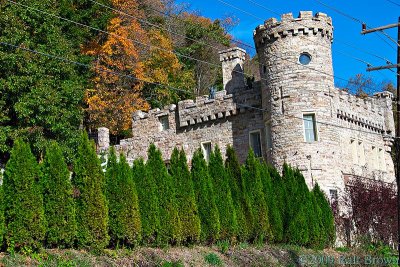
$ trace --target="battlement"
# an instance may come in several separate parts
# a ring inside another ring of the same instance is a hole
[[[245,61],[246,52],[245,50],[238,47],[233,47],[235,48],[232,48],[225,50],[219,52],[221,62],[234,60],[235,59],[239,59],[243,61]]]
[[[335,104],[338,118],[355,124],[371,131],[383,134],[386,133],[393,135],[394,133],[394,126],[388,119],[388,114],[392,112],[392,102],[393,94],[389,92],[382,92],[376,93],[373,97],[361,98],[339,89],[335,89],[331,94],[332,100]]]
[[[225,118],[246,112],[246,110],[253,109],[252,107],[261,108],[261,92],[259,87],[255,87],[254,89],[241,91],[239,94],[227,94],[225,90],[216,92],[214,99],[211,99],[207,96],[200,96],[193,100],[190,99],[181,101],[176,105],[167,106],[162,109],[152,109],[147,112],[139,111],[134,112],[132,118],[134,124],[141,120],[152,119],[174,113],[178,110],[176,125],[179,128],[185,127]]]
[[[312,11],[300,11],[299,16],[295,19],[291,13],[282,14],[280,22],[275,18],[271,18],[265,21],[263,25],[260,25],[255,29],[253,34],[256,45],[259,46],[266,42],[271,42],[280,38],[284,38],[289,36],[308,35],[320,36],[331,42],[333,41],[333,32],[332,19],[324,13],[319,12],[313,15]]]

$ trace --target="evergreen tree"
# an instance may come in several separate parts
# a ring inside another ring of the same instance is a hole
[[[214,189],[216,193],[215,196],[217,207],[219,212],[220,224],[220,239],[225,240],[235,240],[237,235],[238,227],[235,207],[232,199],[230,187],[228,180],[227,174],[224,167],[224,164],[220,150],[217,145],[214,150],[210,156],[209,166],[209,170],[210,176],[213,182]]]
[[[40,183],[42,187],[45,217],[47,222],[46,239],[47,246],[52,247],[71,247],[74,241],[77,228],[75,217],[75,202],[74,204],[72,185],[70,179],[70,174],[63,156],[61,149],[57,143],[53,142],[47,147],[43,163],[41,165],[41,172]]]
[[[321,219],[322,227],[323,231],[324,243],[323,247],[330,247],[334,245],[335,240],[336,236],[335,235],[336,231],[335,228],[335,224],[333,212],[325,195],[321,190],[318,184],[316,184],[313,190],[313,194],[315,197],[316,202],[319,207],[321,211]]]
[[[4,211],[6,231],[5,235],[7,246],[11,249],[17,249],[26,248],[36,249],[41,247],[45,236],[46,228],[42,196],[38,182],[38,165],[35,158],[32,153],[28,144],[17,138],[11,151],[11,156],[6,165],[3,182],[4,196]]]
[[[0,185],[0,248],[4,247],[3,246],[4,237],[5,231],[5,226],[4,209],[4,196],[3,187],[4,186]],[[0,172],[0,177],[2,181],[3,179]]]
[[[283,239],[283,225],[281,216],[280,211],[278,206],[275,192],[273,188],[272,181],[269,171],[269,168],[264,161],[261,165],[261,178],[263,185],[263,190],[265,198],[267,203],[268,209],[268,216],[269,218],[274,242],[281,242]]]
[[[304,246],[308,244],[310,240],[309,218],[310,212],[309,213],[310,205],[310,193],[306,184],[303,176],[298,169],[287,171],[290,176],[288,179],[288,185],[291,187],[289,191],[291,195],[289,199],[290,211],[288,219],[287,237],[287,241],[290,243]],[[291,169],[290,166],[286,168]]]
[[[103,172],[98,158],[95,149],[94,143],[89,140],[86,133],[82,133],[80,143],[78,147],[78,151],[77,158],[74,165],[74,173],[72,181],[76,195],[76,217],[78,230],[77,233],[77,243],[79,247],[87,247],[97,249],[103,248],[107,245],[109,240],[108,231],[108,209],[104,193],[105,181]]]
[[[251,208],[249,204],[249,200],[247,194],[247,192],[243,190],[241,168],[236,154],[232,146],[227,147],[226,155],[225,168],[227,173],[228,181],[230,185],[233,203],[234,203],[237,217],[238,227],[238,239],[241,241],[247,241],[249,238],[250,231],[252,228],[252,223],[253,221],[251,212]]]
[[[111,240],[111,244],[114,246],[131,246],[140,242],[141,226],[138,198],[136,189],[133,178],[133,174],[124,156],[121,153],[119,164],[117,161],[114,149],[112,147],[109,154],[106,175],[106,197],[108,202],[109,220],[109,233]]]
[[[159,201],[158,199],[157,188],[153,175],[147,175],[145,165],[143,159],[136,159],[133,164],[133,172],[134,180],[136,184],[138,192],[139,204],[139,208],[141,217],[142,233],[142,240],[145,245],[150,244],[158,244],[158,235],[160,231]]]
[[[323,228],[322,221],[322,213],[321,209],[318,204],[313,190],[310,195],[310,199],[308,212],[309,238],[309,242],[308,246],[315,249],[323,249],[325,244],[325,232]]]
[[[277,242],[283,242],[285,230],[284,225],[285,213],[286,209],[287,195],[282,177],[274,167],[270,166],[268,166],[268,171],[270,175],[272,184],[272,188],[273,196],[275,199],[276,208],[279,214],[278,215],[280,218],[280,223],[279,221],[277,222],[281,224],[282,229],[280,232],[279,229],[274,230],[274,240]]]
[[[265,197],[263,191],[263,185],[261,180],[260,165],[259,161],[255,157],[254,152],[250,150],[244,166],[243,167],[243,173],[242,175],[247,193],[250,199],[250,204],[252,208],[252,212],[254,217],[254,221],[253,228],[251,232],[251,236],[253,240],[264,241],[262,240],[268,239],[268,240],[272,239],[272,233],[269,219],[268,214],[268,208]]]
[[[220,227],[220,222],[218,209],[216,205],[214,191],[211,179],[207,168],[207,164],[205,160],[201,149],[200,148],[195,151],[192,160],[192,164],[191,173],[195,191],[195,195],[201,222],[201,241],[204,242],[210,243],[214,242],[219,239]]]
[[[147,175],[152,176],[156,183],[158,188],[160,222],[159,241],[163,244],[172,243],[170,244],[180,243],[182,236],[182,227],[179,216],[177,206],[175,195],[175,187],[164,163],[162,157],[160,150],[157,149],[154,144],[151,144],[148,151],[148,160],[146,163],[146,167]]]
[[[177,187],[176,194],[176,198],[179,212],[179,216],[182,224],[182,239],[185,243],[189,243],[198,242],[200,239],[200,220],[194,192],[192,178],[187,164],[187,160],[184,150],[179,151],[176,147],[173,151],[171,158],[170,172],[174,183]]]

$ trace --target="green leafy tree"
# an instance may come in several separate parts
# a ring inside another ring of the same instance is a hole
[[[170,171],[173,181],[177,188],[176,193],[176,197],[179,213],[180,220],[182,225],[182,242],[189,243],[198,242],[200,239],[200,234],[201,230],[200,225],[200,220],[194,192],[192,178],[187,164],[187,160],[184,150],[179,151],[176,147],[173,151],[171,158]]]
[[[200,148],[195,151],[192,160],[192,164],[191,173],[195,191],[195,195],[201,222],[201,241],[204,242],[210,243],[214,242],[219,239],[220,235],[220,222],[218,208],[217,209],[213,186],[207,167],[207,163],[204,158],[203,154]]]
[[[114,148],[110,150],[107,166],[106,175],[106,197],[108,202],[109,220],[109,233],[111,240],[111,244],[114,246],[131,246],[136,244],[140,241],[141,231],[141,225],[137,192],[133,178],[133,174],[125,158],[121,153],[120,160],[117,164],[117,161]]]
[[[268,215],[270,223],[273,236],[273,240],[276,242],[281,242],[283,239],[283,225],[281,216],[279,208],[277,202],[275,191],[273,187],[272,180],[269,172],[269,168],[264,161],[261,165],[261,170],[260,174],[263,185],[263,190],[265,198],[267,203],[268,209]]]
[[[61,150],[57,143],[53,142],[47,147],[43,163],[41,165],[41,172],[40,183],[42,187],[45,217],[47,222],[46,237],[46,245],[49,247],[71,247],[74,241],[77,228],[75,217],[75,210],[72,185],[70,179],[70,173],[68,169]]]
[[[313,190],[313,194],[318,205],[321,211],[321,217],[322,227],[323,231],[324,243],[323,247],[329,247],[333,246],[336,238],[335,233],[336,233],[333,212],[327,199],[325,195],[321,190],[318,184],[316,184]]]
[[[236,154],[232,146],[227,146],[226,156],[225,167],[229,185],[230,185],[233,203],[235,204],[235,211],[237,216],[238,228],[238,239],[241,241],[246,241],[249,239],[249,235],[252,228],[253,218],[252,219],[251,209],[247,192],[243,189],[241,168]]]
[[[250,199],[250,204],[252,209],[252,213],[254,217],[254,221],[253,228],[251,232],[251,236],[253,240],[259,241],[270,240],[272,239],[272,233],[268,214],[268,208],[265,197],[263,191],[263,186],[261,178],[261,168],[260,163],[255,157],[254,152],[250,150],[247,158],[245,164],[242,169],[242,175],[247,193]]]
[[[19,139],[17,139],[11,152],[11,156],[6,166],[5,170],[3,183],[4,195],[4,206],[6,233],[5,234],[7,245],[10,250],[17,249],[37,249],[42,246],[46,231],[46,227],[43,204],[43,200],[38,180],[38,165],[35,158],[32,153],[28,144]]]
[[[237,235],[238,227],[235,207],[233,203],[230,187],[227,174],[224,167],[224,164],[220,150],[217,145],[214,150],[210,156],[209,166],[209,170],[210,176],[213,182],[214,189],[216,193],[215,196],[217,206],[219,213],[221,229],[220,232],[220,239],[225,240],[235,240]]]
[[[92,141],[89,141],[87,134],[82,133],[78,150],[77,158],[74,165],[74,173],[72,181],[76,197],[76,217],[78,229],[77,234],[77,243],[78,247],[85,247],[97,249],[103,248],[107,245],[109,240],[108,231],[108,209],[104,193],[105,187],[104,175]]]
[[[146,168],[143,159],[136,159],[133,164],[133,175],[135,183],[137,187],[139,202],[139,208],[141,217],[142,231],[142,240],[145,245],[150,244],[158,244],[158,235],[160,230],[159,202],[157,193],[158,191],[156,183],[152,175],[147,175]]]
[[[165,244],[169,243],[174,244],[180,242],[182,237],[182,227],[178,211],[175,194],[175,186],[172,181],[172,177],[169,175],[162,158],[160,150],[156,148],[154,144],[151,144],[148,151],[148,159],[146,163],[146,167],[147,175],[152,176],[157,185],[158,190],[160,223],[159,240],[161,244]]]

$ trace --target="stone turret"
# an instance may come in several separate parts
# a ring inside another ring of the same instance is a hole
[[[328,177],[340,177],[340,170],[332,169],[332,173],[320,175],[312,169],[328,169],[330,163],[336,161],[336,153],[326,155],[325,151],[334,151],[338,148],[333,146],[331,139],[338,138],[331,136],[333,132],[322,124],[317,125],[316,121],[332,121],[331,102],[330,91],[334,90],[331,44],[333,39],[332,19],[323,13],[317,13],[314,17],[312,11],[301,11],[298,17],[294,18],[292,13],[283,14],[280,21],[274,18],[268,19],[254,30],[254,40],[260,62],[260,73],[263,80],[262,95],[264,112],[264,121],[273,141],[269,153],[269,161],[275,166],[282,166],[285,161],[302,170],[310,187],[316,180]],[[306,126],[304,118],[313,120]],[[306,127],[315,129],[305,131]]]
[[[223,78],[223,85],[228,94],[234,93],[245,87],[244,67],[243,66],[245,59],[246,51],[238,47],[235,47],[219,52],[220,60],[222,64]]]

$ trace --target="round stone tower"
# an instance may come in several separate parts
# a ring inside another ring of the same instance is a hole
[[[278,168],[286,162],[300,169],[303,173],[309,186],[320,179],[335,179],[340,177],[340,173],[336,173],[333,166],[337,160],[335,153],[339,147],[338,138],[332,128],[323,123],[332,121],[332,106],[330,93],[334,88],[331,46],[333,38],[333,28],[331,18],[322,13],[317,13],[314,17],[311,11],[301,11],[297,19],[293,17],[291,13],[282,15],[280,21],[274,18],[266,20],[264,24],[257,27],[254,32],[254,40],[259,58],[262,87],[263,108],[267,110],[264,114],[264,118],[268,143],[268,161]],[[332,173],[326,173],[327,169],[332,169]]]

